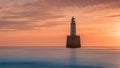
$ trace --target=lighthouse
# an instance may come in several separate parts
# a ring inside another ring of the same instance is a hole
[[[70,25],[70,34],[71,35],[67,36],[67,40],[66,47],[69,48],[81,48],[80,36],[78,35],[76,35],[76,24],[75,19],[76,18],[72,17]]]

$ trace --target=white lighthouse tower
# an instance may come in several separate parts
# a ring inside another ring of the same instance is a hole
[[[76,26],[75,19],[76,18],[72,17],[71,22],[71,26],[70,31],[71,29],[70,34],[72,36],[76,36]]]
[[[71,23],[70,28],[70,36],[67,36],[67,42],[66,47],[69,48],[80,48],[81,47],[80,36],[77,36],[76,33],[76,24],[75,19],[76,18],[72,17],[71,21],[70,25]]]

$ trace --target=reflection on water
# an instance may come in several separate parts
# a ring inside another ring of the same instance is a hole
[[[120,53],[120,48],[118,47],[110,48],[112,47],[84,47],[80,49],[69,49],[62,47],[0,47],[0,68],[120,68],[120,59],[119,61]]]
[[[79,64],[78,66],[77,62],[78,64],[77,59],[76,49],[71,49],[70,52],[70,59],[69,64],[70,62],[69,67],[70,68],[105,68],[101,66],[88,65],[83,65]]]
[[[75,66],[77,64],[76,59],[77,58],[76,55],[76,50],[75,49],[71,49],[70,54],[70,65],[69,63],[70,67],[71,68],[73,67],[71,66]]]

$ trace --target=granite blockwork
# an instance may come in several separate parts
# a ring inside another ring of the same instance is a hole
[[[67,42],[66,47],[69,48],[81,48],[80,36],[67,36]]]

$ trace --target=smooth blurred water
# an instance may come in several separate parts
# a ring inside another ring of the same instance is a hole
[[[64,47],[0,47],[0,68],[120,68],[120,47],[83,47],[80,49],[68,49]]]

